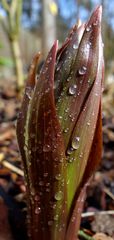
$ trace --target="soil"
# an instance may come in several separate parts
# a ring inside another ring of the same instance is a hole
[[[1,101],[0,102],[0,214],[0,240],[27,240],[26,221],[26,197],[24,181],[23,174],[23,168],[19,151],[17,143],[16,134],[16,124],[17,114],[20,107],[20,98],[13,85],[6,87],[1,87],[0,92]],[[103,122],[103,149],[102,160],[99,168],[92,178],[91,183],[88,187],[87,193],[87,197],[85,202],[84,209],[85,216],[82,217],[81,226],[81,230],[85,233],[87,237],[93,237],[97,240],[109,240],[114,239],[114,116],[105,113],[102,120]],[[91,239],[82,237],[84,236],[79,236],[79,239]],[[13,166],[16,167],[14,172]],[[89,215],[91,212],[93,215]]]

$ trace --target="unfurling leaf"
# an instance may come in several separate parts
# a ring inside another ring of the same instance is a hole
[[[39,54],[34,57],[30,70],[29,77],[26,87],[21,111],[18,118],[17,125],[17,135],[21,154],[24,165],[25,179],[27,186],[28,220],[28,224],[29,236],[31,240],[75,240],[76,238],[80,223],[81,213],[85,197],[86,185],[90,177],[95,170],[101,158],[102,143],[101,104],[102,87],[103,75],[103,50],[101,36],[101,7],[97,7],[90,19],[86,24],[76,25],[71,31],[64,43],[62,47],[58,50],[58,42],[54,43],[36,81],[36,74],[37,62],[39,58]]]

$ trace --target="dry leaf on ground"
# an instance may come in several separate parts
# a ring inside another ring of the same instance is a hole
[[[101,233],[98,233],[96,234],[92,237],[96,240],[112,240],[114,239],[110,237],[105,234]]]

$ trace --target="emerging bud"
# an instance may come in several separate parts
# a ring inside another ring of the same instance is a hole
[[[26,86],[24,98],[21,111],[18,118],[17,125],[17,135],[21,154],[24,165],[25,176],[25,180],[27,184],[27,194],[29,229],[29,235],[31,240],[72,240],[76,239],[77,232],[79,228],[80,216],[79,209],[82,209],[85,192],[85,185],[91,175],[95,170],[101,158],[102,135],[101,134],[101,103],[103,71],[103,51],[101,35],[101,17],[102,11],[101,6],[95,10],[90,19],[86,24],[79,24],[73,28],[61,49],[57,50],[58,42],[56,41],[49,53],[40,73],[36,83],[35,82],[35,74],[39,53],[34,59],[30,69],[29,79]]]

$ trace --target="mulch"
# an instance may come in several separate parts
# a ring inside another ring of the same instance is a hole
[[[0,90],[0,99],[1,97],[0,106],[0,240],[18,240],[27,239],[26,222],[26,193],[23,175],[23,168],[17,142],[16,135],[16,124],[17,114],[19,110],[20,106],[20,98],[12,85],[6,88],[2,87]],[[110,116],[105,114],[102,119],[103,123],[103,149],[102,160],[99,168],[92,178],[91,183],[88,187],[87,196],[84,207],[84,213],[88,214],[93,213],[95,214],[91,216],[88,215],[82,218],[81,226],[81,230],[88,236],[94,236],[94,239],[101,240],[108,240],[114,239],[114,116]],[[79,239],[90,239],[83,236],[80,236]],[[103,214],[99,214],[102,210]]]

